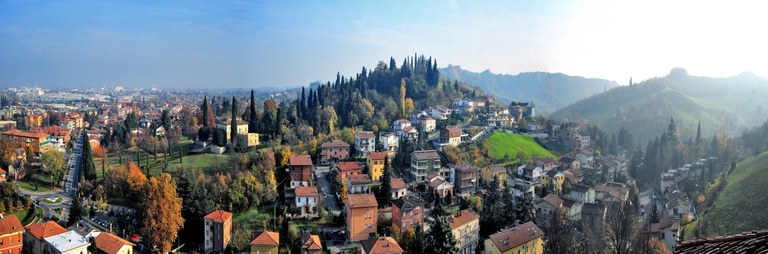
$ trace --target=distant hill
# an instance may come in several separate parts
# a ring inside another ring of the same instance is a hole
[[[759,155],[741,161],[729,176],[727,185],[710,211],[706,215],[704,219],[704,223],[698,223],[702,228],[704,235],[715,235],[730,234],[748,231],[768,228],[768,213],[756,211],[764,211],[768,210],[768,195],[763,195],[768,186],[768,151]]]
[[[645,141],[659,135],[669,122],[669,118],[674,118],[682,138],[687,139],[695,134],[697,123],[702,122],[702,132],[707,136],[724,130],[733,136],[748,127],[760,124],[768,118],[768,81],[749,73],[726,78],[717,78],[690,76],[682,69],[675,69],[666,77],[654,78],[629,86],[620,86],[577,102],[550,115],[553,119],[575,121],[585,120],[592,124],[596,124],[609,133],[617,133],[621,126],[626,127],[640,142],[635,142],[644,145]]]
[[[615,82],[602,79],[592,79],[576,76],[570,76],[559,73],[536,72],[522,73],[515,75],[495,74],[487,70],[481,73],[464,70],[459,66],[450,66],[440,69],[441,76],[446,79],[463,81],[471,85],[482,89],[486,94],[493,95],[496,100],[506,104],[512,101],[532,101],[536,107],[538,112],[545,113],[551,113],[561,108],[577,101],[619,85]]]

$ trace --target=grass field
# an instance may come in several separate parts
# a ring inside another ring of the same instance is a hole
[[[21,181],[15,181],[19,187],[29,191],[42,192],[48,191],[52,190],[51,186],[51,178],[47,175],[41,172],[42,173],[37,173]],[[35,179],[37,182],[37,188],[35,185]]]
[[[225,154],[221,155],[211,154],[202,154],[188,155],[182,158],[183,163],[181,164],[184,169],[200,169],[207,173],[212,173],[227,170],[231,164],[230,162],[229,155]],[[164,159],[162,155],[158,155],[156,160],[153,155],[149,155],[150,175],[157,175],[163,172],[176,171],[179,164],[178,156],[172,159],[169,155],[167,168],[164,164]],[[107,171],[111,168],[117,167],[121,165],[120,157],[115,153],[110,153],[106,161],[105,166]],[[136,150],[122,152],[122,163],[129,161],[136,163]],[[97,169],[97,178],[103,178],[103,174],[101,170],[102,164],[101,159],[97,159],[95,162]],[[147,163],[147,153],[141,153],[141,167],[144,168]]]
[[[500,132],[495,132],[485,141],[490,144],[491,150],[491,155],[494,161],[500,160],[504,160],[504,164],[508,164],[517,162],[517,154],[521,152],[526,155],[527,160],[533,156],[540,157],[555,157],[551,152],[545,149],[540,145],[531,137],[515,134]]]
[[[705,217],[704,233],[710,235],[731,234],[746,231],[756,230],[768,228],[768,213],[755,211],[764,211],[768,210],[768,195],[763,195],[768,186],[768,151],[759,155],[744,160],[739,163],[734,171],[728,176],[728,183],[716,202],[713,207]]]

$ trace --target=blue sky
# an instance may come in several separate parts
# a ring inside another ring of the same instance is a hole
[[[628,2],[622,1],[274,1],[0,1],[0,87],[37,86],[46,87],[95,87],[121,85],[128,87],[280,87],[304,85],[316,80],[331,80],[338,71],[347,76],[394,56],[398,62],[416,52],[435,57],[441,67],[450,63],[470,70],[512,74],[529,71],[546,71],[610,79],[625,83],[631,77],[637,80],[664,75],[673,67],[685,67],[692,75],[731,76],[747,70],[766,77],[768,67],[762,59],[768,58],[764,45],[768,45],[760,24],[768,23],[758,3],[736,1],[727,5],[715,2],[657,1]]]

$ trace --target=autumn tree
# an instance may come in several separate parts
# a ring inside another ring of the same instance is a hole
[[[130,192],[138,196],[142,191],[146,184],[148,180],[147,176],[146,176],[138,166],[131,162],[124,166],[128,170],[125,180]]]
[[[67,168],[67,164],[64,159],[64,155],[60,152],[54,149],[50,149],[42,154],[41,157],[43,168],[50,172],[53,184],[58,185],[63,178],[66,174]]]
[[[402,109],[401,113],[403,118],[405,118],[407,113],[406,110],[406,81],[404,77],[401,80],[400,92],[400,96],[401,108]]]
[[[143,216],[143,227],[141,231],[143,238],[153,250],[168,253],[171,249],[171,245],[176,239],[178,232],[182,228],[184,221],[181,215],[182,200],[178,195],[176,189],[176,184],[171,175],[165,173],[150,179],[146,185],[144,194],[142,207],[144,207]]]

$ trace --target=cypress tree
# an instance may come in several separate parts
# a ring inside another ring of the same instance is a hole
[[[231,127],[230,139],[230,143],[232,146],[232,148],[236,147],[237,137],[237,122],[238,124],[237,117],[237,101],[235,97],[233,95],[232,99],[231,108],[231,124],[230,129]]]
[[[386,207],[390,205],[392,199],[391,190],[391,168],[388,155],[386,156],[384,162],[383,174],[380,179],[381,183],[378,194],[379,200],[379,207]]]
[[[698,145],[700,144],[702,139],[701,136],[701,123],[699,122],[698,124],[696,137],[695,144]]]
[[[249,122],[249,133],[256,133],[257,131],[257,127],[258,119],[256,111],[255,100],[254,92],[255,91],[251,90],[251,96],[249,106],[250,113]]]
[[[85,180],[91,181],[96,179],[96,170],[95,165],[93,159],[93,154],[87,134],[83,131],[83,146],[82,151],[80,168],[81,170],[81,174]]]

